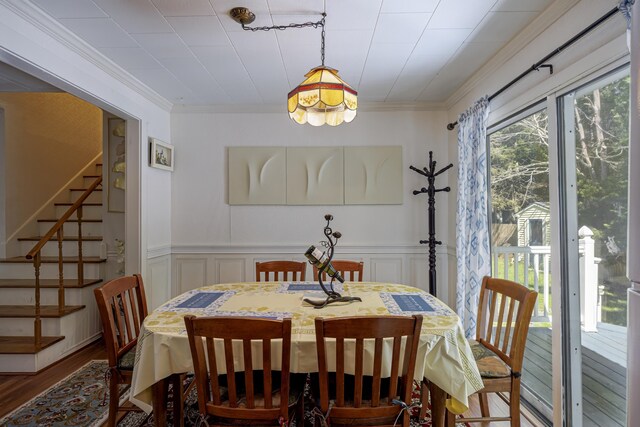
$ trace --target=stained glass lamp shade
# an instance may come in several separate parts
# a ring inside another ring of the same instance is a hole
[[[323,66],[319,66],[311,70],[305,75],[306,79],[288,94],[288,111],[291,118],[296,122],[300,124],[308,123],[314,126],[320,126],[325,124],[336,126],[344,122],[351,122],[357,114],[357,92],[341,79],[335,69]]]

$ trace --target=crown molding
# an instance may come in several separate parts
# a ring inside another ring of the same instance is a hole
[[[128,73],[115,63],[102,54],[41,9],[29,1],[19,0],[0,0],[0,4],[21,17],[57,41],[130,89],[164,110],[170,112],[173,104],[169,101]],[[70,85],[84,91],[84,89],[77,86],[73,83],[54,74],[47,70],[42,70]]]
[[[198,114],[217,113],[221,114],[230,113],[270,113],[287,114],[286,105],[274,104],[244,105],[196,105],[174,104],[171,110],[171,114]],[[360,102],[358,108],[358,112],[378,112],[401,111],[446,111],[447,108],[445,103],[423,103],[409,102],[405,103],[395,102]]]
[[[553,24],[568,11],[582,0],[556,0],[548,7],[504,47],[500,50],[482,67],[447,99],[444,103],[447,109],[451,109],[470,92],[490,76],[495,73],[510,59],[516,54],[521,51],[537,37]]]

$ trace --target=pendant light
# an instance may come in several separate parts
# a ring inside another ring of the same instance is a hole
[[[240,7],[231,10],[230,14],[232,18],[241,24],[244,30],[255,31],[284,30],[288,28],[303,28],[308,27],[321,28],[321,65],[313,68],[305,75],[306,79],[289,93],[287,107],[290,116],[296,123],[303,124],[308,123],[314,126],[320,126],[325,124],[336,126],[344,122],[351,122],[357,114],[357,92],[339,77],[338,70],[325,66],[324,62],[325,56],[325,23],[326,13],[323,13],[320,21],[282,26],[260,27],[249,27],[245,25],[255,21],[255,16],[248,8]]]

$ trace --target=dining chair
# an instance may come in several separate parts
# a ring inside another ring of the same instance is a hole
[[[320,406],[323,416],[332,425],[341,424],[378,425],[395,425],[401,417],[401,426],[409,427],[409,410],[403,410],[402,403],[410,406],[416,358],[423,316],[409,316],[370,316],[315,319],[316,343],[318,358]],[[329,349],[335,356],[335,376],[329,374]],[[404,350],[401,355],[401,343],[404,337],[405,343]],[[371,366],[372,372],[365,372],[364,366]],[[383,378],[383,371],[389,373],[388,378]]]
[[[295,408],[300,421],[304,419],[303,408],[303,384],[290,381],[291,323],[291,319],[275,320],[246,317],[196,317],[188,314],[184,319],[192,356],[198,397],[198,405],[201,419],[205,420],[210,415],[214,423],[234,421],[243,424],[268,424],[286,426]],[[282,344],[279,360],[276,364],[281,367],[280,372],[272,371],[272,340],[279,340]],[[262,370],[255,370],[254,361],[261,361]],[[217,340],[220,348],[215,345]]]
[[[131,384],[137,342],[141,325],[148,312],[142,277],[137,274],[114,279],[94,290],[96,300],[103,327],[103,335],[106,347],[109,367],[109,408],[108,427],[116,426],[117,411],[125,411],[140,410],[136,407],[119,407],[120,396],[119,391],[119,384]]]
[[[515,282],[486,276],[483,279],[479,299],[476,333],[475,340],[468,340],[485,387],[478,392],[482,418],[465,418],[464,422],[497,421],[510,421],[512,427],[520,427],[520,390],[522,366],[529,325],[537,298],[537,293]],[[486,392],[509,392],[509,417],[491,417]],[[453,427],[455,423],[455,415],[447,410],[447,426]]]
[[[287,280],[296,281],[305,281],[307,263],[303,261],[302,262],[290,261],[269,261],[267,262],[256,262],[256,282],[269,281]],[[264,272],[264,281],[261,277]],[[272,279],[270,279],[270,273],[272,273]],[[291,278],[287,278],[290,272]],[[280,280],[280,274],[282,277]]]
[[[353,282],[363,282],[363,269],[364,265],[362,261],[338,260],[332,260],[331,263],[336,271],[338,271],[345,280]],[[313,266],[314,281],[318,281],[318,273],[319,271],[317,267]],[[327,274],[325,271],[322,276],[323,281],[327,281]]]

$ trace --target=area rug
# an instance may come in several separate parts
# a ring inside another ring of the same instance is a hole
[[[99,427],[107,420],[109,396],[105,374],[108,362],[95,360],[90,362],[1,419],[0,427],[23,427],[27,426],[50,427],[76,426],[81,427]],[[185,401],[185,426],[199,426],[199,418],[196,391],[194,387]],[[118,427],[153,427],[153,417],[140,412],[130,412],[119,422]],[[427,410],[427,416],[419,421],[420,390],[417,386],[412,394],[411,427],[431,427],[430,410]],[[312,426],[314,418],[313,409],[315,400],[311,393],[310,387],[305,387],[305,414],[304,427]],[[171,407],[167,412],[167,426],[173,425]],[[128,393],[122,393],[127,386],[121,386],[122,401],[126,400]],[[457,423],[458,426],[469,426],[465,423]],[[295,422],[291,422],[291,427],[297,427]],[[188,377],[187,381],[191,381],[193,377]]]
[[[431,410],[428,408],[424,419],[419,419],[420,405],[420,389],[417,384],[412,393],[412,399],[410,413],[411,416],[410,421],[411,427],[432,427]],[[184,415],[184,426],[204,426],[207,424],[201,423],[198,411],[197,392],[194,386],[185,400]],[[129,413],[118,423],[118,427],[154,427],[153,412],[150,417],[143,413]],[[315,399],[311,392],[311,387],[305,387],[305,417],[303,427],[310,427],[314,426],[314,413]],[[173,426],[171,407],[167,409],[167,426]],[[470,427],[469,423],[457,422],[456,427]],[[296,420],[292,420],[289,427],[298,427]],[[187,383],[191,381],[193,377],[187,377]],[[173,390],[169,390],[170,395]]]
[[[107,420],[108,414],[108,386],[105,380],[105,373],[108,367],[107,361],[101,360],[95,360],[88,363],[21,406],[0,420],[0,426],[4,427],[25,426],[33,426],[60,427],[67,426],[90,427],[99,426]]]

